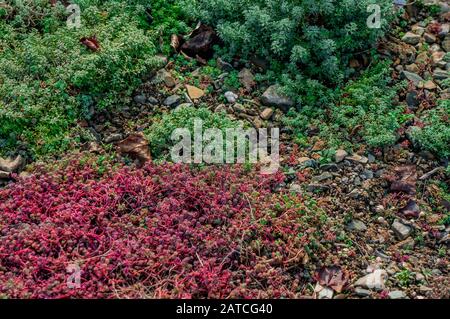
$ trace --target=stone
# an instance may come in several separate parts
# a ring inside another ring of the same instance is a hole
[[[406,294],[402,291],[396,290],[397,291],[393,291],[388,294],[389,298],[392,299],[405,299],[407,298]]]
[[[331,163],[329,164],[324,164],[320,166],[320,169],[326,171],[334,172],[338,172],[339,170],[339,169],[338,165]]]
[[[315,289],[316,294],[318,299],[332,299],[333,297],[334,291],[330,288],[321,286],[321,285],[317,283]]]
[[[221,59],[222,58],[217,58],[217,65],[221,71],[230,72],[234,70],[233,66],[229,63]]]
[[[412,232],[413,231],[411,227],[403,224],[399,221],[397,220],[396,219],[392,225],[392,229],[399,240],[404,240],[410,236]]]
[[[368,162],[368,158],[363,156],[361,156],[357,154],[352,154],[354,155],[348,156],[347,155],[346,159],[353,162],[364,164],[367,164]]]
[[[279,87],[276,85],[272,85],[265,91],[261,97],[261,101],[263,105],[271,107],[276,107],[280,109],[285,112],[289,111],[290,108],[294,106],[294,102],[290,99],[282,94],[278,93],[278,91]]]
[[[260,113],[260,117],[264,120],[269,120],[272,116],[274,112],[272,108],[267,108],[265,109]]]
[[[0,171],[3,171],[9,173],[17,172],[24,163],[24,160],[21,155],[19,155],[14,159],[6,159],[0,158]]]
[[[413,63],[412,64],[406,65],[405,69],[409,72],[415,73],[419,73],[420,71],[419,66],[418,68],[417,64]]]
[[[228,103],[232,104],[236,103],[237,99],[238,99],[238,95],[231,91],[226,91],[224,95],[226,99],[228,102]]]
[[[333,178],[333,175],[331,173],[327,172],[324,173],[318,176],[314,176],[312,179],[312,182],[317,183],[319,183],[326,180]]]
[[[429,33],[425,33],[424,36],[425,41],[430,44],[435,43],[437,41],[437,37],[434,35]]]
[[[432,80],[428,80],[430,81],[426,81],[422,86],[424,86],[422,87],[428,90],[434,90],[438,87],[437,86]]]
[[[175,79],[172,76],[166,69],[162,69],[158,71],[156,76],[158,80],[164,82],[164,83],[167,87],[171,88],[175,87],[176,83]]]
[[[445,63],[444,58],[446,54],[446,53],[442,51],[437,51],[439,52],[434,52],[432,53],[432,57],[433,65],[435,66],[439,66],[444,63]]]
[[[135,103],[140,104],[146,104],[147,100],[147,97],[146,99],[145,95],[140,94],[135,96],[134,95],[133,99]]]
[[[291,184],[289,190],[290,192],[297,193],[302,193],[302,187],[300,185],[296,184]]]
[[[420,104],[420,102],[418,94],[416,91],[411,91],[406,94],[406,101],[408,108],[412,109],[416,109]]]
[[[361,175],[364,179],[373,179],[374,175],[373,171],[368,169],[365,169]]]
[[[447,34],[441,44],[443,49],[447,52],[450,52],[450,34]]]
[[[414,34],[418,34],[416,35],[422,36],[424,34],[425,30],[424,26],[421,26],[417,24],[415,25],[413,25],[411,29],[412,29],[413,33]]]
[[[354,220],[353,220],[345,227],[349,230],[352,231],[363,232],[367,230],[367,228],[365,224],[361,221],[356,219]]]
[[[154,97],[151,96],[147,98],[147,102],[152,105],[156,105],[159,104],[159,101]]]
[[[378,291],[381,291],[385,289],[385,283],[388,277],[388,275],[386,271],[382,269],[376,269],[374,272],[367,275],[361,278],[356,281],[355,286]]]
[[[348,155],[348,153],[344,150],[340,149],[336,151],[335,156],[335,162],[338,163],[342,162]]]
[[[424,275],[420,273],[416,273],[415,276],[415,280],[418,282],[422,282],[426,280],[425,276]]]
[[[241,70],[238,75],[240,82],[243,86],[247,92],[251,92],[256,85],[256,83],[254,77],[254,76],[250,70],[246,68],[245,68]]]
[[[194,100],[199,99],[205,95],[205,92],[199,88],[196,87],[191,85],[186,85],[186,89],[189,96],[192,100]]]
[[[441,37],[444,37],[449,34],[450,30],[450,24],[448,23],[444,23],[446,24],[441,24],[441,29],[439,33],[440,38]]]
[[[449,76],[449,72],[438,68],[437,68],[434,70],[433,77],[435,80],[444,80],[448,78]]]
[[[116,142],[122,140],[123,138],[122,134],[118,133],[115,133],[105,137],[104,139],[104,143],[108,144]]]
[[[402,37],[402,41],[406,43],[411,45],[415,45],[419,43],[421,39],[421,36],[412,32],[408,32]]]
[[[173,95],[168,97],[164,100],[163,104],[168,107],[174,107],[178,106],[181,101],[181,97],[178,95]]]
[[[329,190],[330,188],[329,186],[320,184],[310,184],[307,186],[307,190],[310,192],[320,192]]]
[[[10,173],[0,170],[0,179],[9,179],[10,177]]]
[[[303,168],[314,167],[316,166],[316,161],[307,157],[300,157],[298,160],[299,165]]]
[[[418,74],[406,71],[404,71],[401,73],[404,79],[405,77],[408,80],[413,82],[416,86],[422,81],[424,81],[424,79],[420,76]]]
[[[357,296],[362,297],[369,297],[371,294],[370,290],[365,289],[358,287],[357,286],[354,290],[354,292]]]

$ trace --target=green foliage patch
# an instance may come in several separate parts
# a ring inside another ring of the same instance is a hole
[[[397,139],[397,131],[403,122],[410,117],[404,114],[405,108],[394,103],[396,94],[402,84],[395,86],[391,83],[390,73],[388,65],[380,62],[369,70],[358,80],[349,82],[347,86],[339,93],[341,97],[325,110],[311,107],[307,107],[297,112],[292,110],[284,121],[286,125],[292,128],[299,141],[303,141],[307,130],[311,127],[317,127],[319,131],[319,136],[333,148],[345,147],[349,149],[355,148],[362,142],[372,148],[383,147],[394,144]]]
[[[146,10],[152,1],[116,1],[81,0],[77,2],[81,9],[81,29],[69,29],[66,24],[69,15],[60,2],[53,8],[49,1],[18,1],[8,0],[2,12],[4,19],[0,20],[0,153],[4,154],[23,144],[32,155],[37,156],[62,152],[75,140],[71,136],[71,130],[77,119],[89,116],[96,109],[120,107],[129,101],[129,96],[140,83],[142,78],[161,65],[161,59],[156,56],[158,49],[155,45],[162,28],[150,28]],[[95,36],[98,41],[101,49],[95,52],[80,43],[81,38]],[[155,17],[155,23],[164,24],[163,20]]]
[[[387,27],[393,16],[392,0],[346,0],[342,1],[326,0],[181,0],[188,16],[215,26],[226,47],[221,53],[223,57],[230,58],[235,55],[249,59],[255,56],[267,59],[270,64],[270,70],[265,75],[266,79],[276,80],[284,84],[285,91],[296,98],[300,105],[327,104],[330,100],[333,92],[327,88],[342,84],[351,71],[348,67],[348,62],[356,53],[369,49],[383,33],[383,28]],[[374,12],[367,8],[372,4],[380,5],[382,28],[368,28],[367,21]]]

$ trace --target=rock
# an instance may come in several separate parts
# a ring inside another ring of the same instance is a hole
[[[186,85],[186,89],[189,96],[192,100],[195,100],[200,98],[204,96],[205,95],[204,91],[194,86],[188,85]]]
[[[241,70],[238,75],[240,82],[243,86],[247,92],[251,92],[256,85],[256,83],[254,79],[254,76],[250,70],[246,68],[245,68]]]
[[[178,106],[181,101],[181,97],[178,95],[173,95],[166,98],[163,103],[164,105],[172,108]]]
[[[226,114],[227,110],[227,107],[223,104],[219,104],[214,110],[214,112],[218,113],[225,112]]]
[[[159,102],[155,97],[150,96],[149,98],[148,96],[147,102],[152,105],[156,105],[160,103]]]
[[[272,85],[265,91],[261,97],[261,101],[263,105],[272,107],[276,107],[282,110],[282,111],[287,112],[290,108],[294,106],[294,102],[290,99],[282,94],[278,93],[278,88],[280,88],[276,85]]]
[[[108,144],[116,142],[122,140],[123,138],[122,134],[118,133],[114,133],[104,138],[104,143]]]
[[[425,30],[424,26],[421,26],[417,24],[415,25],[413,25],[411,29],[412,29],[413,33],[414,34],[418,34],[416,35],[422,36],[424,34]]]
[[[6,159],[0,158],[0,171],[3,171],[9,173],[18,172],[21,167],[24,163],[24,160],[21,155],[18,155],[14,160],[12,159]]]
[[[419,73],[420,71],[419,66],[418,68],[417,64],[413,63],[408,65],[404,68],[409,72],[415,73]]]
[[[299,165],[303,168],[314,167],[316,166],[316,161],[307,157],[300,157],[298,160]]]
[[[272,116],[274,112],[273,109],[269,108],[264,109],[261,113],[260,116],[263,120],[269,120]]]
[[[226,72],[230,72],[234,70],[233,66],[230,63],[226,62],[220,58],[217,58],[216,62],[219,69]]]
[[[450,24],[448,23],[444,23],[446,24],[441,24],[441,29],[439,33],[440,38],[441,37],[444,37],[449,34],[450,30]]]
[[[418,93],[415,91],[411,91],[406,94],[406,101],[408,108],[413,110],[417,108],[420,104],[420,99],[419,101]]]
[[[447,34],[444,40],[441,45],[442,45],[442,47],[446,52],[450,52],[450,34]]]
[[[370,163],[374,163],[376,160],[375,156],[369,153],[368,156],[368,162]]]
[[[434,35],[429,33],[425,33],[424,36],[424,38],[426,42],[432,44],[430,43],[435,43],[437,41],[437,37]]]
[[[158,80],[158,81],[162,81],[167,87],[171,88],[175,87],[176,83],[175,79],[172,76],[166,69],[162,69],[158,71],[156,76]]]
[[[329,186],[320,184],[310,184],[307,186],[307,190],[310,192],[320,192],[329,190],[330,188]]]
[[[359,198],[361,195],[361,191],[355,188],[355,189],[352,190],[348,195],[348,197],[355,199]]]
[[[314,176],[312,179],[312,182],[315,183],[319,183],[326,180],[333,178],[333,175],[331,173],[327,172],[324,173],[318,176]]]
[[[431,53],[436,52],[442,51],[441,47],[439,46],[441,45],[434,43],[436,44],[431,45],[430,49],[429,50]]]
[[[365,289],[358,287],[357,286],[354,290],[354,292],[357,296],[362,297],[369,297],[371,293],[370,290]]]
[[[426,280],[425,276],[424,275],[420,273],[416,273],[415,281],[416,280],[418,282],[422,282]]]
[[[363,232],[367,230],[367,228],[365,224],[362,221],[358,220],[354,219],[356,220],[352,220],[346,227],[348,230],[352,231]]]
[[[423,83],[422,87],[428,90],[434,90],[438,87],[437,86],[432,80],[430,80]]]
[[[408,80],[413,82],[416,86],[422,81],[424,81],[424,79],[418,75],[418,74],[406,71],[404,71],[401,73],[404,79],[405,77]]]
[[[439,52],[433,52],[432,55],[433,66],[440,66],[444,64],[445,66],[444,56],[445,58],[446,53],[441,51],[437,51]]]
[[[330,288],[321,286],[321,285],[317,283],[315,288],[314,290],[316,294],[318,299],[332,299],[333,297],[334,291]]]
[[[337,150],[335,154],[335,162],[338,163],[342,162],[348,155],[348,154],[345,150],[339,149],[341,150]]]
[[[334,164],[330,163],[332,164],[324,164],[320,166],[320,169],[325,171],[338,172],[339,170],[339,169],[338,165]]]
[[[10,177],[10,173],[0,170],[0,179],[9,179]]]
[[[357,154],[353,154],[352,156],[347,156],[346,159],[350,161],[363,164],[367,164],[368,162],[368,158],[363,156],[361,156]]]
[[[219,39],[215,31],[212,27],[202,24],[193,31],[189,40],[184,43],[181,47],[181,51],[182,51],[189,56],[195,58],[199,56],[205,59],[212,57],[213,53],[213,46],[218,43]]]
[[[228,102],[228,103],[232,104],[236,103],[237,99],[238,99],[238,95],[231,91],[226,91],[224,95],[226,99]]]
[[[362,178],[367,179],[373,179],[374,175],[373,171],[371,170],[365,169],[361,175]]]
[[[417,64],[426,64],[428,62],[429,56],[428,52],[426,51],[424,51],[417,55],[415,62]]]
[[[411,45],[415,45],[419,43],[421,39],[421,36],[417,34],[411,32],[407,32],[402,38],[401,40],[406,43]]]
[[[148,99],[144,96],[146,95],[139,94],[141,95],[137,95],[133,97],[134,102],[138,104],[146,104],[147,100]]]
[[[448,78],[449,76],[449,72],[438,68],[437,68],[434,70],[433,77],[435,80],[444,80]]]
[[[412,228],[409,226],[403,224],[397,220],[396,219],[392,225],[392,229],[399,240],[404,240],[409,237],[412,232]]]
[[[367,275],[357,280],[358,281],[354,284],[355,286],[378,291],[381,291],[385,289],[385,283],[387,279],[388,275],[386,271],[382,269],[376,269],[374,272]]]
[[[402,291],[397,290],[395,291],[390,292],[388,296],[389,296],[390,299],[403,299],[407,298],[406,294]]]
[[[300,185],[296,184],[291,184],[289,190],[290,192],[297,193],[302,193],[302,187]]]

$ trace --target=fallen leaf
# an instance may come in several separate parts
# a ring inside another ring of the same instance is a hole
[[[100,50],[100,46],[98,41],[95,36],[91,36],[93,37],[82,37],[84,38],[80,39],[80,43],[81,43],[91,50],[95,52]]]
[[[344,288],[348,285],[349,281],[349,277],[347,273],[343,271],[340,267],[336,266],[330,267],[325,267],[315,273],[314,278],[322,286],[331,288],[338,293],[342,292]]]
[[[6,159],[0,158],[0,170],[5,172],[10,173],[17,172],[24,163],[24,158],[23,160],[22,156],[18,155],[15,159]]]
[[[198,99],[204,96],[204,91],[194,86],[188,85],[186,85],[187,92],[190,98],[194,100],[194,99]]]
[[[398,212],[401,214],[405,217],[410,218],[418,218],[420,213],[420,208],[414,200],[410,199],[405,207],[404,207]]]
[[[395,167],[393,172],[393,176],[390,181],[391,181],[391,191],[395,191],[402,192],[412,195],[416,194],[416,188],[417,176],[416,167],[412,165],[405,166]]]
[[[191,38],[187,41],[181,46],[181,51],[182,51],[189,56],[194,58],[198,56],[202,58],[202,59],[209,58],[213,55],[213,46],[218,43],[218,38],[216,33],[213,28],[202,24],[191,34]]]
[[[178,36],[180,35],[172,34],[170,44],[173,49],[177,52],[179,51],[181,41],[182,37]]]
[[[121,154],[130,156],[131,158],[136,160],[139,162],[139,166],[143,166],[144,163],[152,160],[148,144],[148,142],[145,137],[142,133],[136,133],[129,136],[124,140],[118,143],[118,149]]]

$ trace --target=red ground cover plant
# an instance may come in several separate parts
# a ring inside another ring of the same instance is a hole
[[[257,171],[249,171],[239,166],[210,167],[202,169],[170,164],[160,165],[148,164],[141,169],[122,168],[101,177],[93,166],[73,161],[65,168],[28,177],[0,191],[0,298],[117,298],[121,297],[146,298],[238,298],[295,297],[301,295],[305,278],[302,264],[310,258],[323,221],[315,204],[298,195],[277,193],[274,188],[285,179],[281,173],[269,176],[259,175]],[[67,284],[67,266],[77,263],[82,271],[80,289],[70,289]]]

